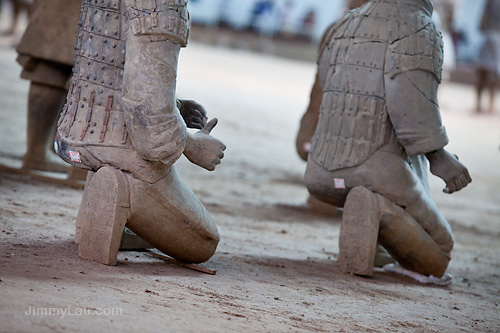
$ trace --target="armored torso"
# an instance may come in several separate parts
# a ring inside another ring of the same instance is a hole
[[[76,166],[97,169],[101,166],[100,162],[78,150],[78,147],[112,147],[124,149],[133,149],[124,115],[122,99],[123,82],[126,53],[127,32],[130,28],[135,36],[147,36],[152,41],[169,40],[184,47],[187,43],[188,29],[188,15],[185,0],[84,0],[82,6],[79,32],[76,47],[76,58],[73,77],[67,101],[58,123],[59,155],[68,162]]]
[[[320,80],[323,88],[323,98],[318,126],[312,141],[311,156],[314,161],[330,171],[360,165],[376,150],[388,143],[398,141],[386,104],[386,93],[384,81],[389,76],[408,71],[421,70],[426,71],[440,81],[442,57],[442,44],[440,35],[430,18],[432,7],[427,0],[374,0],[350,13],[331,27],[320,54],[319,61]]]

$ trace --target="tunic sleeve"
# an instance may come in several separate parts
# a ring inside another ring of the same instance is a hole
[[[153,1],[127,1],[130,27],[127,33],[125,69],[124,70],[123,103],[127,128],[133,145],[144,159],[151,161],[161,161],[167,165],[173,164],[182,154],[185,148],[187,133],[185,124],[176,105],[175,94],[178,56],[182,43],[182,39],[169,32],[158,29],[148,29],[149,25],[154,25],[155,19],[159,22],[168,21],[168,17],[175,15],[178,23],[183,21],[178,11],[158,5]],[[151,4],[149,9],[145,4]],[[143,3],[142,7],[136,4]],[[165,25],[155,25],[161,27]]]
[[[388,113],[398,139],[408,155],[425,154],[443,148],[448,142],[448,138],[440,116],[437,93],[441,77],[443,53],[443,47],[441,35],[433,23],[428,23],[425,27],[414,33],[403,37],[390,43],[386,56],[384,75],[384,80]]]

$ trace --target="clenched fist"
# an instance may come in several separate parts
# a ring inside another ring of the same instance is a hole
[[[224,156],[224,151],[227,147],[220,141],[209,134],[217,124],[218,120],[214,118],[203,127],[205,128],[194,134],[188,134],[184,155],[188,158],[188,160],[197,165],[210,171],[213,171],[217,165],[221,163],[221,160]]]

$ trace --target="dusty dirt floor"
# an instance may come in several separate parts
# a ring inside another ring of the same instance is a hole
[[[180,55],[178,97],[196,99],[205,105],[211,117],[218,117],[220,121],[213,134],[223,140],[228,148],[223,164],[212,173],[190,165],[184,158],[178,162],[180,172],[214,217],[222,237],[218,251],[204,266],[217,271],[217,275],[209,275],[167,263],[141,252],[121,252],[117,266],[109,267],[80,259],[73,241],[74,223],[83,191],[49,184],[25,176],[6,173],[0,175],[0,332],[67,332],[71,331],[174,332],[334,332],[338,331],[389,332],[421,332],[500,331],[500,101],[495,115],[472,115],[474,92],[471,88],[445,83],[440,87],[442,114],[451,139],[450,147],[470,169],[473,183],[462,192],[450,196],[442,193],[443,183],[435,178],[431,183],[433,197],[454,228],[456,243],[449,271],[454,277],[454,283],[447,287],[427,286],[387,272],[377,271],[372,279],[341,274],[336,263],[341,212],[330,216],[313,214],[303,207],[308,195],[302,181],[305,165],[295,154],[294,139],[300,117],[307,104],[315,69],[313,64],[191,43]],[[19,79],[20,68],[15,62],[15,53],[6,38],[0,40],[0,164],[18,167],[25,150],[26,98],[28,83]]]

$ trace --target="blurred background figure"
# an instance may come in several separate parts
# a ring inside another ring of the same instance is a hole
[[[252,12],[249,23],[249,28],[254,31],[261,33],[272,34],[272,16],[274,8],[274,0],[257,0],[253,7]]]
[[[300,34],[304,37],[308,39],[312,40],[313,36],[313,34],[316,22],[316,12],[315,10],[311,8],[304,16],[302,20],[302,24]]]
[[[31,10],[31,4],[32,0],[0,0],[0,12],[4,6],[9,6],[12,12],[10,24],[9,28],[5,31],[0,34],[6,36],[11,36],[15,34],[21,14],[26,13],[29,17]]]
[[[278,27],[280,34],[286,38],[290,38],[294,36],[294,29],[295,31],[294,22],[292,16],[292,12],[294,8],[294,1],[290,0],[287,0],[284,5],[280,8],[279,13],[278,22],[279,20],[279,27]]]
[[[230,10],[229,10],[232,0],[220,0],[218,10],[217,27],[228,27],[230,26],[229,21],[230,23]]]
[[[74,50],[80,12],[81,0],[35,0],[33,7],[33,15],[20,43],[17,48],[19,62],[23,68],[21,77],[31,81],[28,100],[27,139],[27,151],[23,160],[22,169],[58,172],[65,172],[69,170],[69,165],[62,161],[52,150],[52,145],[57,118],[65,101],[75,55]]]
[[[481,102],[482,93],[486,87],[489,91],[489,101],[488,112],[493,114],[494,110],[495,93],[499,83],[500,65],[500,0],[487,0],[483,13],[480,26],[480,30],[484,35],[484,42],[480,50],[478,61],[478,78],[476,86],[477,96],[477,105],[476,112],[479,113],[482,111]]]

